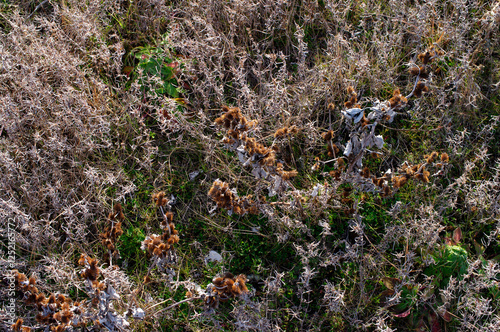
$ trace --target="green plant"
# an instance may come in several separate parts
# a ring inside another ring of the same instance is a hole
[[[438,249],[433,253],[431,255],[435,262],[435,263],[427,268],[424,273],[429,276],[433,276],[434,280],[433,284],[439,288],[446,288],[451,277],[461,280],[464,274],[466,274],[468,266],[468,254],[464,247],[459,245],[462,235],[460,228],[456,228],[452,238],[447,238],[444,246]]]
[[[132,226],[131,226],[123,233],[119,239],[118,250],[123,261],[127,261],[128,267],[130,271],[136,271],[138,267],[144,265],[143,258],[144,254],[140,247],[142,242],[146,238],[142,230],[142,229]]]
[[[160,96],[164,95],[173,98],[178,98],[182,90],[178,85],[177,77],[182,69],[182,65],[179,61],[175,61],[167,52],[165,43],[161,43],[158,47],[153,47],[149,46],[143,47],[139,47],[133,51],[138,62],[136,69],[137,80],[141,87],[142,91],[146,94],[153,96]]]

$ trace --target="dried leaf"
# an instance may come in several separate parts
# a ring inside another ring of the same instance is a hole
[[[236,149],[237,155],[238,153],[238,158],[241,163],[245,163],[246,162],[248,158],[246,157],[246,153],[245,149],[243,145],[241,145]]]
[[[484,254],[485,248],[474,239],[473,240],[473,244],[476,251],[476,253],[478,256],[482,256]]]
[[[388,298],[394,295],[395,291],[391,289],[388,289],[383,291],[380,293],[380,297],[385,303],[386,298]]]
[[[131,310],[132,313],[132,317],[135,319],[140,319],[140,320],[144,319],[145,315],[145,313],[143,309],[139,308],[135,308]]]
[[[460,243],[460,241],[462,238],[462,232],[460,228],[456,228],[454,232],[453,233],[453,240],[455,243],[456,244]]]
[[[362,119],[364,112],[362,109],[358,108],[352,108],[345,111],[342,111],[342,114],[347,118],[353,120],[353,123],[357,123]]]
[[[429,321],[431,328],[431,332],[442,332],[439,320],[439,318],[432,310],[429,314]]]
[[[377,148],[382,149],[382,148],[384,144],[384,140],[382,136],[381,135],[377,135],[376,137],[375,135],[374,142],[377,147]]]
[[[349,141],[346,146],[345,151],[344,149],[344,154],[345,156],[349,156],[351,154],[352,150],[352,143],[353,142]]]
[[[402,283],[401,282],[401,280],[397,278],[385,277],[384,278],[383,276],[382,281],[384,284],[388,289],[393,290],[396,284]]]
[[[394,317],[403,318],[407,317],[410,313],[411,312],[411,308],[406,311],[402,313],[398,314],[394,314]]]
[[[450,322],[452,318],[450,312],[447,311],[446,308],[442,307],[439,307],[437,310],[438,314],[447,322]]]
[[[318,196],[320,187],[319,183],[318,186],[317,184],[314,188],[313,186],[313,192],[311,193],[311,197],[313,198],[317,196]]]
[[[119,300],[120,298],[120,297],[113,287],[110,285],[109,284],[106,293],[108,294],[109,298],[109,300]]]
[[[200,171],[194,171],[190,173],[189,174],[189,180],[192,181],[200,174]]]

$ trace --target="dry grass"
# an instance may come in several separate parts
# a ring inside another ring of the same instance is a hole
[[[0,231],[3,235],[0,268],[5,288],[0,291],[3,307],[13,298],[17,306],[15,319],[0,309],[0,325],[5,330],[20,317],[24,327],[74,329],[68,325],[34,318],[44,303],[25,305],[34,284],[19,282],[16,295],[7,290],[12,268],[36,279],[36,294],[62,294],[76,301],[96,299],[109,306],[103,311],[96,310],[85,322],[88,328],[146,330],[256,330],[491,331],[499,329],[500,182],[499,135],[500,6],[498,1],[295,1],[86,1],[8,2],[0,1]],[[151,194],[166,191],[179,236],[161,269],[140,249],[142,240],[160,234],[166,211],[151,202]],[[110,261],[99,235],[116,227],[108,216],[117,202],[123,206],[122,235],[111,240],[121,258]],[[100,261],[101,284],[91,285],[77,263],[82,253]],[[208,192],[218,178],[224,191]],[[15,263],[10,259],[12,234],[15,238]],[[221,254],[221,261],[208,259],[211,249]],[[115,289],[120,298],[111,302],[105,299]],[[130,326],[116,318],[127,313]],[[102,326],[104,314],[113,316]]]

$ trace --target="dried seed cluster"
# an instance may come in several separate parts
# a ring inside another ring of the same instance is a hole
[[[418,58],[422,63],[424,65],[412,67],[408,70],[410,74],[417,77],[416,79],[417,81],[414,89],[412,94],[418,98],[429,91],[428,87],[424,81],[420,81],[420,79],[426,80],[429,78],[431,70],[430,70],[429,66],[434,59],[439,56],[443,55],[443,52],[439,50],[434,50],[436,48],[432,47],[424,52],[419,54]]]
[[[279,176],[284,180],[289,180],[294,177],[298,175],[298,172],[295,170],[285,171],[282,163],[277,163],[276,167],[276,171]]]
[[[348,101],[344,103],[344,106],[347,108],[360,108],[361,106],[361,105],[357,103],[357,94],[352,86],[347,87],[347,91],[349,95],[350,96]]]
[[[230,213],[235,213],[239,215],[243,215],[247,213],[252,214],[258,214],[258,208],[256,203],[253,199],[253,195],[249,195],[244,197],[238,197],[235,191],[234,191],[229,188],[229,184],[218,179],[216,179],[213,184],[208,193],[209,197],[216,202],[218,208],[222,208],[226,209]]]
[[[381,189],[381,197],[387,197],[391,195],[392,193],[391,189],[388,184],[388,183],[391,179],[390,175],[385,174],[384,175],[380,177],[372,176],[371,177],[373,183],[376,186]]]
[[[339,158],[336,162],[337,168],[336,170],[333,170],[329,172],[329,175],[333,177],[334,179],[338,181],[341,179],[341,175],[344,170],[345,170],[346,166],[345,160],[343,158]]]
[[[439,152],[433,152],[430,154],[425,156],[426,162],[425,164],[421,163],[416,165],[411,165],[407,163],[403,164],[402,169],[401,167],[402,174],[392,176],[388,174],[378,177],[372,174],[367,166],[359,171],[360,176],[366,179],[370,179],[375,186],[381,189],[382,193],[381,192],[382,197],[389,197],[392,193],[390,185],[392,183],[392,188],[399,188],[405,185],[409,179],[414,178],[425,183],[429,182],[430,171],[426,170],[426,165],[431,163],[435,166],[440,167],[442,171],[445,164],[450,160],[446,153],[442,153],[439,159]],[[337,161],[337,169],[329,172],[329,175],[333,177],[337,181],[341,179],[342,172],[347,168],[343,158],[339,158]],[[441,163],[435,163],[433,162],[441,159]]]
[[[294,124],[293,126],[280,128],[275,132],[274,137],[278,139],[281,138],[287,137],[288,136],[297,134],[299,130]]]
[[[215,120],[215,123],[219,125],[224,127],[228,132],[228,136],[237,139],[239,135],[243,134],[249,130],[255,127],[258,121],[250,121],[245,118],[242,114],[240,109],[236,107],[232,108],[226,107],[228,106],[223,106],[221,110],[225,113],[223,115]]]
[[[86,306],[85,318],[91,321],[94,326],[102,328],[104,327],[111,331],[118,330],[122,330],[129,326],[130,324],[124,317],[116,312],[113,307],[111,301],[121,299],[110,283],[106,281],[99,281],[100,272],[98,259],[89,257],[85,254],[81,254],[78,264],[85,268],[81,275],[86,280],[86,290],[91,299],[91,306]],[[92,307],[97,309],[96,314],[89,313]],[[85,310],[80,310],[83,314]]]
[[[98,266],[98,262],[97,258],[91,258],[85,254],[81,254],[78,264],[85,267],[85,270],[82,272],[81,277],[91,282],[93,286],[97,289],[105,288],[103,287],[105,286],[97,281],[100,271]]]
[[[77,302],[62,294],[50,294],[47,298],[36,286],[36,279],[33,275],[28,279],[24,274],[14,270],[16,288],[23,293],[26,304],[35,306],[39,312],[35,317],[38,323],[46,326],[46,330],[54,331],[58,332],[68,330],[73,330],[78,327],[82,328],[86,327],[90,324],[96,327],[106,327],[109,331],[122,330],[130,325],[124,317],[116,313],[111,305],[111,301],[119,299],[118,295],[111,285],[98,281],[100,272],[97,259],[91,258],[83,253],[77,263],[85,268],[81,275],[85,280],[87,293],[92,300],[89,302],[85,301]],[[30,331],[30,327],[22,326],[24,320],[20,319],[11,327],[15,331]]]
[[[275,145],[268,147],[257,141],[255,137],[249,137],[249,130],[253,129],[258,121],[250,121],[243,116],[239,108],[230,108],[224,105],[222,109],[225,113],[220,117],[215,120],[216,124],[223,127],[228,132],[222,141],[227,147],[237,152],[240,160],[244,165],[253,167],[252,173],[259,178],[266,178],[278,176],[283,173],[288,180],[298,173],[292,171],[284,173],[282,169],[278,172],[278,162],[275,155],[279,148]],[[298,132],[298,128],[295,126],[279,128],[274,135],[275,138],[281,138]]]
[[[83,309],[82,304],[78,302],[74,302],[69,298],[61,294],[50,294],[47,298],[36,286],[36,279],[33,275],[28,279],[25,274],[21,273],[16,270],[15,275],[16,288],[23,292],[26,304],[35,306],[39,312],[35,317],[37,322],[46,326],[52,331],[64,331],[68,326],[77,327],[86,325],[86,321],[83,316]],[[19,318],[16,323],[11,326],[14,331],[31,331],[30,327],[22,326],[23,320]]]
[[[13,332],[30,332],[32,328],[25,326],[22,325],[24,321],[22,318],[18,318],[16,322],[17,323],[12,324],[11,328]]]
[[[153,234],[146,237],[142,244],[141,249],[146,251],[152,258],[158,268],[163,271],[168,268],[178,260],[174,250],[174,245],[178,243],[180,239],[178,233],[173,222],[173,213],[170,211],[165,212],[164,208],[168,207],[170,210],[170,206],[164,192],[153,194],[152,198],[162,217],[161,227],[164,231],[162,235]]]
[[[338,154],[340,150],[337,146],[337,145],[333,143],[333,139],[335,136],[335,134],[333,130],[328,130],[328,131],[322,134],[323,139],[327,142],[328,153],[328,157],[333,158],[335,158]]]
[[[434,151],[431,154],[424,156],[426,163],[420,163],[416,165],[412,165],[406,162],[402,165],[401,170],[402,174],[391,177],[386,176],[379,178],[373,177],[372,180],[375,185],[382,188],[385,195],[390,195],[391,191],[384,182],[384,180],[391,180],[393,188],[399,188],[405,185],[409,179],[416,179],[425,183],[429,182],[430,173],[425,166],[432,165],[441,169],[435,174],[438,175],[444,173],[444,167],[449,161],[449,157],[447,153],[443,153],[439,157],[439,153]],[[361,173],[365,178],[367,173],[364,169]],[[442,162],[435,162],[439,160]]]
[[[247,158],[253,162],[257,162],[261,166],[267,166],[266,169],[275,165],[276,159],[276,152],[274,148],[267,148],[262,144],[258,142],[254,137],[246,137],[243,139],[244,149],[247,154]]]
[[[252,137],[248,137],[248,131],[256,126],[257,121],[249,121],[242,114],[240,108],[230,108],[224,105],[222,109],[225,113],[220,117],[215,120],[215,123],[225,128],[227,132],[227,136],[222,139],[223,143],[234,148],[235,149],[242,146],[246,153],[245,160],[251,159],[252,162],[257,162],[261,165],[272,166],[275,161],[275,150],[268,148],[256,141],[256,139]]]
[[[246,276],[241,274],[235,277],[231,273],[227,273],[220,277],[215,277],[212,281],[212,283],[207,286],[206,295],[204,301],[206,306],[214,308],[218,307],[219,303],[228,301],[231,298],[238,297],[244,294],[248,293],[248,289],[246,285]]]
[[[345,146],[343,153],[347,158],[349,164],[347,168],[349,173],[357,168],[362,168],[362,161],[365,153],[370,153],[375,154],[376,152],[368,150],[372,147],[382,149],[384,145],[384,138],[380,135],[375,135],[375,130],[378,123],[385,122],[391,123],[397,114],[397,110],[404,108],[407,104],[409,97],[413,96],[420,97],[424,93],[428,92],[429,88],[426,85],[426,81],[429,77],[430,71],[430,63],[437,57],[444,54],[433,47],[418,55],[418,59],[422,62],[422,66],[411,68],[410,73],[417,76],[415,79],[414,89],[408,96],[404,96],[399,88],[395,89],[391,98],[383,102],[376,101],[372,106],[364,108],[358,103],[358,95],[352,86],[348,86],[347,91],[350,99],[343,104],[348,110],[343,110],[342,114],[347,121],[351,131],[349,140]],[[321,135],[327,143],[328,151],[328,157],[333,158],[337,158],[340,151],[339,147],[332,142],[335,134],[333,130],[330,129]],[[381,185],[384,181],[375,179],[374,183],[382,188],[385,196],[390,194],[390,188],[386,188]],[[330,173],[336,180],[340,180],[342,169],[338,169]],[[396,185],[400,186],[408,179],[399,177]],[[423,173],[417,177],[423,181],[428,181],[428,177]],[[318,170],[320,163],[318,159],[317,162],[313,167],[313,171]]]
[[[106,227],[104,233],[99,234],[101,238],[101,242],[108,250],[108,254],[110,258],[119,259],[119,253],[116,247],[116,243],[118,239],[123,233],[122,227],[122,223],[125,218],[121,205],[117,203],[114,206],[113,212],[109,213],[108,220],[112,225]]]
[[[431,165],[440,168],[438,172],[434,175],[440,175],[444,173],[444,168],[449,161],[449,157],[446,153],[442,153],[440,157],[439,152],[433,152],[424,157],[427,162],[415,165],[411,165],[407,162],[404,163],[399,171],[399,174],[393,175],[391,173],[387,173],[380,177],[372,175],[368,167],[365,167],[359,171],[359,175],[363,178],[370,180],[380,191],[381,197],[388,197],[392,195],[394,190],[402,187],[411,179],[415,179],[427,183],[429,182],[430,173],[426,168],[426,166]],[[336,180],[340,180],[341,172],[345,169],[345,165],[342,159],[338,159],[339,168],[335,171],[330,171],[330,175]],[[345,188],[340,200],[344,203],[349,203],[348,198],[348,192]]]
[[[399,88],[397,89],[395,89],[393,93],[393,97],[390,99],[389,100],[389,104],[391,108],[396,109],[400,109],[406,106],[407,100],[407,98],[402,95]]]

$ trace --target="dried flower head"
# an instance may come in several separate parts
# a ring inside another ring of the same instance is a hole
[[[417,97],[421,97],[423,94],[428,92],[429,90],[428,86],[426,86],[424,82],[420,81],[418,81],[415,87],[414,94]]]
[[[88,256],[82,253],[80,258],[78,262],[80,266],[85,266],[86,268],[82,274],[81,273],[82,278],[92,281],[96,281],[99,275],[99,273],[98,260],[95,258],[91,258]]]
[[[333,139],[335,134],[333,130],[328,130],[328,131],[322,134],[322,136],[325,141],[329,141]]]
[[[448,154],[444,152],[444,153],[441,154],[441,160],[443,163],[447,163],[449,162],[449,158]]]
[[[407,183],[409,176],[405,174],[404,174],[400,176],[396,176],[392,178],[393,185],[395,188],[399,188],[403,186]]]
[[[356,106],[357,100],[357,94],[352,86],[349,86],[347,89],[348,94],[349,92],[350,97],[348,101],[344,103],[344,106],[347,108],[351,108],[355,106]]]
[[[116,244],[118,239],[123,233],[122,226],[122,222],[125,218],[121,204],[116,203],[114,206],[113,212],[110,213],[108,217],[108,221],[110,225],[106,227],[104,232],[100,234],[101,242],[108,250],[108,255],[110,260],[110,264],[112,264],[112,258],[119,258],[119,253],[116,248]]]
[[[327,155],[331,158],[335,158],[338,154],[340,151],[340,150],[337,146],[337,145],[333,143],[329,143],[328,146],[328,151]]]
[[[234,277],[231,273],[227,273],[220,277],[215,277],[212,281],[212,283],[207,286],[206,295],[204,301],[205,305],[214,308],[218,307],[219,303],[228,301],[231,298],[242,296],[244,294],[248,293],[248,289],[246,285],[246,276],[241,274],[236,277]]]
[[[434,162],[437,158],[439,154],[437,153],[439,152],[433,151],[431,154],[427,155],[424,156],[424,159],[425,157],[427,163],[429,163],[429,164]]]
[[[291,135],[297,134],[298,132],[298,128],[294,125],[295,126],[279,128],[275,133],[274,136],[276,138],[282,138]]]
[[[360,172],[361,176],[365,178],[369,178],[371,176],[370,171],[368,167],[364,167],[362,171]]]
[[[163,192],[159,192],[152,195],[152,197],[153,201],[157,207],[163,207],[167,205],[168,201],[169,200],[165,197],[165,193]]]
[[[407,98],[401,95],[400,89],[395,89],[393,93],[393,97],[389,100],[389,104],[391,108],[395,109],[399,109],[404,107],[405,105],[406,107],[407,99]]]
[[[229,188],[229,184],[218,179],[216,179],[213,184],[208,193],[209,197],[216,202],[218,208],[222,208],[226,209],[230,213],[235,213],[239,215],[243,215],[247,213],[252,214],[258,214],[258,208],[251,195],[243,197],[239,197],[234,191]],[[285,177],[286,176],[290,178],[297,175],[292,171],[283,171],[282,166],[281,167],[281,171]]]

